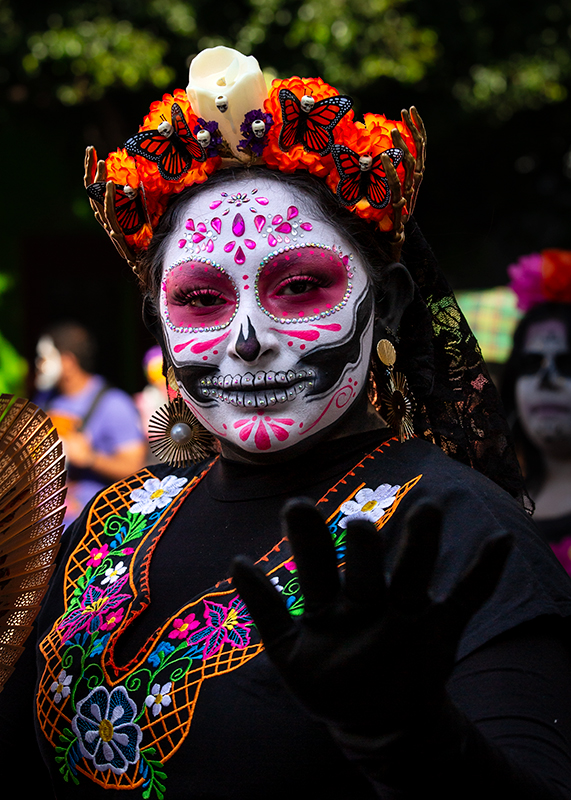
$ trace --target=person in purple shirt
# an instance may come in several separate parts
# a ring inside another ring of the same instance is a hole
[[[63,322],[50,327],[40,338],[37,348],[36,402],[49,413],[64,443],[68,473],[68,486],[66,524],[74,520],[88,501],[106,485],[130,474],[143,466],[146,452],[145,439],[138,412],[131,398],[122,390],[109,386],[103,376],[92,374],[96,345],[90,333],[80,325],[72,322]]]

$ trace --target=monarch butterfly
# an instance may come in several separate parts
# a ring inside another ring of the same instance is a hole
[[[336,192],[338,198],[344,206],[350,207],[356,204],[361,198],[365,197],[373,208],[382,209],[387,205],[390,199],[390,192],[386,175],[381,159],[381,154],[374,156],[362,156],[343,145],[333,145],[332,154],[340,176],[340,180]],[[397,148],[390,148],[383,152],[390,158],[395,167],[400,163],[403,157],[403,151]]]
[[[146,221],[141,200],[139,193],[129,187],[125,190],[125,186],[115,184],[115,213],[119,224],[124,234],[134,234],[141,228]],[[87,192],[90,197],[104,206],[106,190],[106,183],[101,181],[92,184],[87,187]]]
[[[165,119],[156,130],[141,131],[125,142],[125,148],[129,154],[140,156],[157,163],[160,175],[166,180],[172,181],[177,180],[191,168],[193,160],[201,163],[206,160],[206,154],[191,131],[180,107],[177,103],[173,103],[171,109],[171,125]]]
[[[279,93],[283,122],[278,144],[284,152],[290,149],[296,144],[301,143],[307,151],[314,152],[323,155],[329,153],[333,144],[333,138],[332,131],[341,119],[352,107],[352,99],[346,96],[337,95],[315,102],[312,97],[304,96],[301,101],[290,90],[281,89]]]

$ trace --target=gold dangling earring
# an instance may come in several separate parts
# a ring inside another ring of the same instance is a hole
[[[401,443],[412,437],[414,433],[412,414],[413,408],[413,401],[406,378],[402,373],[394,372],[393,368],[396,361],[396,352],[392,343],[387,339],[381,339],[377,345],[377,354],[380,360],[387,368],[387,387],[382,393],[382,399],[386,409],[387,422],[398,435]]]
[[[148,430],[149,446],[152,452],[161,462],[166,463],[173,467],[185,467],[202,460],[209,456],[212,451],[213,437],[200,423],[192,413],[181,396],[172,365],[168,367],[167,382],[169,388],[177,394],[167,403],[154,412],[149,421]]]

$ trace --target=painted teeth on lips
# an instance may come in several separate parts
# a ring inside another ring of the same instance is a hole
[[[200,389],[202,396],[206,398],[211,397],[236,406],[252,408],[264,408],[277,405],[292,400],[306,388],[312,388],[314,384],[315,374],[314,370],[307,370],[271,372],[260,371],[255,374],[249,373],[242,375],[232,375],[208,377],[200,380]]]

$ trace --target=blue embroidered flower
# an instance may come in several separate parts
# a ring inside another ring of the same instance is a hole
[[[114,774],[123,774],[130,764],[136,763],[139,759],[139,747],[142,737],[141,728],[133,722],[137,712],[136,706],[122,686],[116,687],[110,694],[104,686],[100,686],[91,691],[89,695],[77,704],[77,713],[71,724],[74,732],[78,738],[82,755],[86,758],[91,759],[96,769],[103,771],[110,769]]]
[[[54,700],[56,704],[69,696],[71,690],[70,685],[73,679],[73,675],[67,675],[66,670],[61,670],[56,681],[52,682],[50,689],[54,694]]]
[[[157,667],[161,664],[161,654],[167,655],[174,651],[175,646],[165,641],[160,643],[154,651],[149,655],[147,660],[152,666]]]

